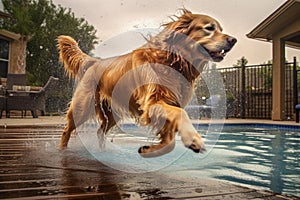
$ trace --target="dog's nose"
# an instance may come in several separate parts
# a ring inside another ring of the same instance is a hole
[[[233,37],[229,36],[227,39],[227,41],[231,47],[234,46],[234,45],[237,41],[237,39]]]

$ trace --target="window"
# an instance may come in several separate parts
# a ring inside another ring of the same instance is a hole
[[[9,57],[9,41],[5,40],[4,39],[0,38],[0,78],[6,78],[7,76],[8,71]]]

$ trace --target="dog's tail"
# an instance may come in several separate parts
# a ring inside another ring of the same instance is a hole
[[[71,37],[63,35],[62,35],[57,38],[60,60],[64,65],[64,67],[69,76],[74,77],[78,74],[78,72],[84,61],[88,56],[88,55],[81,51],[79,47],[77,42]]]

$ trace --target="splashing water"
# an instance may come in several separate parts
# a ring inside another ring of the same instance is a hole
[[[176,145],[175,149],[171,152],[163,156],[152,158],[148,158],[146,159],[140,156],[138,152],[139,147],[151,143],[157,142],[156,138],[152,136],[149,137],[149,128],[144,128],[131,124],[123,124],[120,128],[116,128],[112,130],[108,136],[104,140],[104,145],[99,145],[98,138],[97,134],[98,126],[94,124],[89,124],[87,123],[78,130],[78,135],[82,143],[93,157],[103,163],[110,167],[118,170],[127,172],[132,173],[142,173],[146,172],[155,171],[166,167],[172,164],[176,160],[183,156],[187,150],[182,143],[179,136],[176,137]]]

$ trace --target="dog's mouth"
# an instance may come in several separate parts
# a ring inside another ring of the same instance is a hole
[[[211,51],[204,47],[203,47],[212,59],[213,61],[218,62],[222,61],[226,55],[226,53],[230,51],[232,49],[230,48],[226,48],[222,49],[219,51]]]

